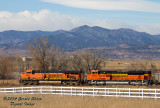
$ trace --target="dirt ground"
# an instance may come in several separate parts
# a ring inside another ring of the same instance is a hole
[[[31,95],[8,95],[0,94],[0,99],[1,103],[0,104],[0,108],[159,108],[160,104],[160,100],[150,99],[145,99],[129,98],[124,98],[106,97],[93,97],[83,96],[85,97],[79,96],[74,96],[48,95],[47,94],[35,95],[29,94]],[[13,100],[6,100],[11,98],[8,97],[12,97],[12,99]]]

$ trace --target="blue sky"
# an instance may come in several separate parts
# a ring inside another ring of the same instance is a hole
[[[25,31],[40,30],[53,31],[61,29],[68,30],[83,25],[96,26],[100,26],[106,28],[112,29],[125,28],[130,28],[142,32],[146,32],[152,34],[160,34],[160,0],[0,0],[0,31],[11,30],[21,30]]]

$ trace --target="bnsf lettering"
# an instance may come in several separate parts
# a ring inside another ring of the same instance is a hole
[[[54,74],[48,75],[49,78],[53,78],[62,77],[62,74],[56,74],[58,75]]]

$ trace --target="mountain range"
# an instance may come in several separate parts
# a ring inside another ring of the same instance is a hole
[[[69,31],[61,30],[51,32],[47,31],[16,31],[12,30],[8,31],[0,32],[0,53],[2,54],[17,55],[25,55],[26,53],[27,47],[29,43],[33,42],[34,37],[35,38],[39,39],[41,37],[47,37],[50,43],[61,48],[62,49],[67,52],[71,52],[79,49],[83,49],[90,48],[96,50],[101,49],[104,55],[105,55],[109,58],[118,59],[159,59],[160,57],[160,35],[152,35],[144,32],[140,32],[130,29],[123,28],[119,29],[108,29],[96,26],[92,27],[90,27],[86,25],[85,25],[73,29]]]

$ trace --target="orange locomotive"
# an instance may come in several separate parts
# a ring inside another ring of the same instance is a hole
[[[87,74],[87,79],[84,81],[81,76],[82,76],[81,71],[62,71],[44,70],[26,70],[26,72],[22,74],[22,78],[21,76],[20,82],[24,84],[38,84],[40,80],[41,81],[61,81],[61,84],[66,85],[70,84],[71,85],[77,85],[85,83],[90,85],[94,85],[117,84],[124,84],[141,85],[147,85],[152,83],[151,76],[151,71],[132,71],[124,72],[110,71],[106,71],[92,70],[90,74]]]
[[[151,71],[131,71],[125,72],[109,71],[104,71],[92,70],[90,74],[87,75],[87,83],[90,84],[97,84],[95,85],[101,84],[105,85],[106,84],[125,84],[140,85],[146,85],[151,84],[152,80],[151,82]]]
[[[81,83],[81,71],[62,71],[46,70],[26,70],[26,72],[22,74],[22,76],[20,80],[20,83],[27,84],[39,84],[39,81],[61,81],[61,83],[65,85],[68,84],[72,84],[77,85]]]

